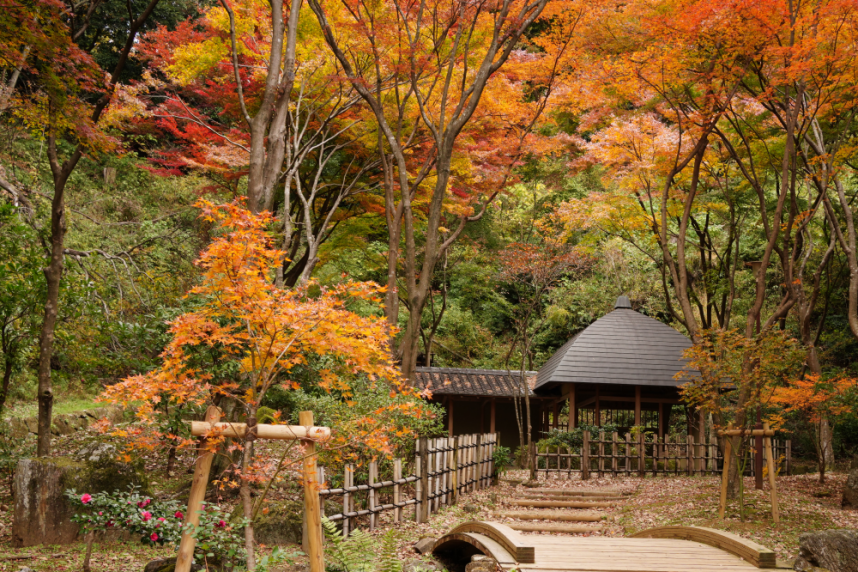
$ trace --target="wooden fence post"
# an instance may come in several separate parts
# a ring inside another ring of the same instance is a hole
[[[353,486],[353,479],[354,469],[352,465],[346,465],[344,468],[344,487],[345,491],[343,497],[343,512],[344,516],[343,523],[343,537],[348,539],[350,526],[350,517],[346,515],[352,511],[352,496],[348,489],[349,487]]]
[[[398,482],[402,477],[402,468],[401,459],[398,458],[393,461],[393,478],[394,482],[393,489],[393,502],[396,506],[401,502],[400,487]],[[398,523],[402,521],[402,512],[401,507],[397,506],[394,510],[394,520]]]
[[[625,435],[624,445],[625,453],[625,471],[624,471],[627,476],[631,476],[632,472],[631,465],[631,445],[632,443],[630,433],[627,432]]]
[[[482,441],[482,434],[477,434],[475,438],[475,461],[477,462],[475,474],[476,483],[475,484],[475,490],[479,490],[483,488],[483,466],[482,462],[483,458]]]
[[[199,454],[197,458],[189,498],[188,507],[184,521],[184,529],[190,523],[195,529],[199,524],[201,506],[205,493],[214,453],[206,450],[206,438],[200,438],[198,450]],[[190,572],[196,540],[189,532],[185,531],[182,535],[176,563],[176,572]],[[221,414],[220,409],[214,406],[209,406],[205,415],[205,421],[211,424],[219,422]]]
[[[618,436],[617,432],[612,432],[611,462],[611,467],[612,477],[616,478],[618,471]]]
[[[369,527],[370,531],[374,530],[376,525],[376,514],[374,511],[376,504],[376,491],[373,485],[375,484],[377,475],[377,461],[370,461],[368,468],[368,483],[369,487],[368,494],[368,509],[370,510],[369,517]]]
[[[428,445],[426,437],[419,440],[419,455],[421,471],[420,478],[421,488],[421,493],[418,500],[420,508],[420,522],[427,522],[429,517],[429,474],[430,467],[428,461]]]
[[[453,445],[453,449],[452,453],[453,457],[452,464],[452,474],[451,472],[452,480],[452,504],[457,504],[458,500],[459,490],[460,474],[459,470],[460,464],[459,437],[452,437]]]
[[[694,439],[693,435],[688,434],[686,438],[686,455],[687,459],[686,463],[687,475],[694,475],[694,466],[695,462],[694,453]]]
[[[645,438],[645,432],[641,431],[639,435],[638,466],[638,474],[641,478],[645,476],[645,447],[646,443]]]
[[[582,454],[581,463],[582,472],[581,475],[582,480],[589,480],[590,476],[590,431],[584,431],[583,434],[581,454]]]
[[[307,529],[308,553],[311,572],[324,572],[322,544],[321,513],[318,482],[316,482],[316,455],[315,442],[311,439],[301,440],[304,448],[303,470],[304,490],[304,507],[306,515]],[[312,427],[314,423],[313,413],[309,411],[301,411],[299,415],[299,424],[306,427]]]

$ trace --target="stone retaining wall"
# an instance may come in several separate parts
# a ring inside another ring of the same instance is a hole
[[[114,423],[122,421],[124,413],[124,409],[118,406],[107,406],[65,414],[55,415],[52,421],[52,434],[57,435],[68,435],[87,428],[93,423],[103,418],[108,418]],[[21,418],[8,417],[3,420],[12,438],[19,439],[25,438],[30,434],[38,434],[38,417]]]

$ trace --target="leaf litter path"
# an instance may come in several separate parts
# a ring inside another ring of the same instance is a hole
[[[626,500],[616,506],[596,509],[606,517],[599,524],[601,529],[574,534],[578,537],[624,537],[646,529],[669,525],[694,525],[724,530],[753,541],[773,550],[781,560],[794,559],[798,553],[798,538],[800,533],[837,528],[858,528],[858,511],[841,511],[839,503],[846,477],[845,473],[828,474],[825,486],[817,484],[817,474],[777,477],[782,522],[775,526],[769,513],[768,489],[753,492],[753,479],[746,479],[746,512],[744,522],[739,518],[737,502],[731,501],[726,520],[718,519],[719,477],[685,477],[677,476],[605,478],[586,481],[554,477],[547,479],[540,477],[543,488],[564,489],[618,488],[631,494],[625,496]],[[549,524],[544,521],[528,521],[497,516],[498,512],[510,509],[509,500],[522,499],[531,492],[519,485],[501,481],[500,485],[462,496],[458,505],[446,508],[431,516],[429,522],[420,524],[410,521],[396,524],[390,521],[390,513],[385,513],[374,535],[383,535],[387,529],[394,528],[400,532],[399,555],[404,560],[414,559],[413,544],[422,537],[430,536],[438,538],[459,524],[472,520],[496,521],[505,524]],[[526,471],[511,471],[506,476],[511,480],[527,478]],[[544,526],[536,534],[550,537],[558,535]]]

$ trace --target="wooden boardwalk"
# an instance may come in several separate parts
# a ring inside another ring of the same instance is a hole
[[[484,554],[495,559],[505,571],[536,572],[744,572],[779,568],[773,552],[743,538],[721,531],[697,527],[665,527],[640,533],[634,537],[577,537],[522,534],[502,524],[489,522],[474,521],[457,526],[437,541],[432,551],[454,562],[465,563],[475,554]],[[781,564],[780,569],[789,568]]]

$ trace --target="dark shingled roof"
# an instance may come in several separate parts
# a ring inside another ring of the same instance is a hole
[[[459,395],[489,397],[510,397],[518,393],[518,372],[513,371],[511,376],[506,370],[494,370],[423,367],[417,367],[415,384],[418,388],[431,390],[434,396],[453,395]],[[537,372],[526,371],[525,375],[529,377],[535,376]]]
[[[556,352],[539,371],[535,389],[554,383],[590,383],[665,386],[676,387],[686,382],[674,379],[675,374],[684,369],[691,371],[683,357],[683,351],[692,345],[688,338],[673,328],[633,310],[627,297],[621,295],[615,306],[615,310],[601,318],[573,337]]]

